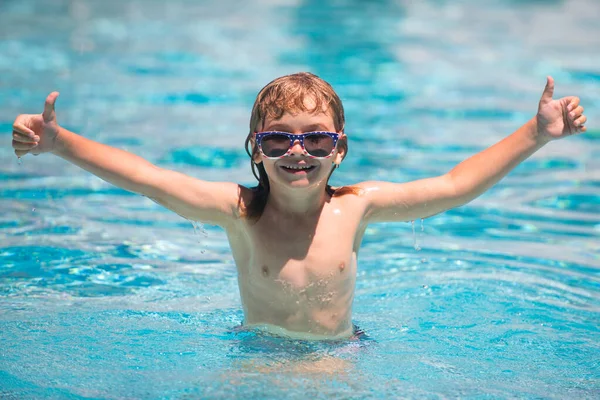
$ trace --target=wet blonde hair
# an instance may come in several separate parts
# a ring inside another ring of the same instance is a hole
[[[258,220],[264,210],[270,189],[269,180],[263,165],[254,161],[259,151],[258,147],[253,140],[254,133],[259,132],[266,119],[279,119],[286,113],[297,113],[306,111],[316,113],[327,111],[331,114],[336,132],[343,132],[345,125],[344,109],[341,100],[335,92],[331,85],[314,74],[306,72],[301,72],[280,77],[267,84],[258,94],[252,110],[250,122],[250,130],[245,142],[246,151],[250,157],[252,171],[259,184],[253,189],[254,195],[244,213],[250,219]],[[327,184],[327,192],[332,196],[339,196],[350,193],[357,194],[361,191],[354,187],[342,187],[335,190]],[[344,150],[344,157],[347,153],[347,141],[338,141],[338,147],[342,146]],[[308,104],[304,101],[308,98],[313,101]],[[329,177],[334,171],[333,167]]]

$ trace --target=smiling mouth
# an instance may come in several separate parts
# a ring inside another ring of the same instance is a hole
[[[287,172],[296,174],[301,173],[307,173],[311,171],[316,168],[315,166],[305,165],[295,165],[293,166],[281,166],[281,168]]]

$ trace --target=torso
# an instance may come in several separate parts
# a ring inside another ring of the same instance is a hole
[[[357,195],[351,194],[333,198],[325,204],[320,214],[311,218],[290,219],[276,213],[267,206],[261,218],[255,223],[242,219],[239,226],[227,232],[238,271],[240,292],[245,314],[245,325],[275,326],[289,332],[328,337],[349,336],[352,330],[351,310],[355,286],[358,248],[364,231],[361,221],[364,211]]]

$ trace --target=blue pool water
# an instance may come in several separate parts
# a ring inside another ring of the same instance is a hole
[[[600,5],[596,0],[546,1],[460,1],[264,0],[164,1],[3,0],[0,7],[0,398],[304,398],[600,398],[600,130]],[[555,76],[557,97],[577,93],[587,109],[589,133],[546,146],[493,189],[467,206],[415,223],[373,225],[367,231],[360,254],[353,321],[368,333],[366,341],[331,343],[291,341],[236,329],[243,320],[235,269],[223,231],[209,226],[195,231],[190,223],[140,196],[125,193],[53,156],[25,157],[20,165],[10,149],[11,123],[17,114],[40,112],[47,92],[60,90],[57,108],[59,123],[90,138],[134,152],[156,164],[205,179],[254,184],[243,148],[251,105],[258,90],[276,76],[303,70],[312,71],[332,83],[346,104],[350,152],[333,181],[334,185],[374,179],[405,181],[444,173],[458,162],[509,134],[534,114],[547,75]]]

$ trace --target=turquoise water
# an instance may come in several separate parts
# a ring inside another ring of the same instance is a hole
[[[263,398],[600,398],[600,132],[596,125],[600,115],[600,5],[594,1],[452,1],[312,1],[129,1],[5,0],[0,3],[0,237],[0,398]],[[53,156],[27,157],[19,165],[10,148],[10,128],[16,114],[40,112],[47,92],[59,89],[58,122],[90,138],[131,151],[155,163],[205,179],[254,184],[243,148],[251,105],[258,90],[276,76],[303,70],[310,70],[332,83],[346,104],[350,156],[334,176],[334,185],[373,179],[405,181],[444,173],[458,162],[507,135],[533,115],[547,75],[555,76],[557,96],[579,94],[590,122],[588,134],[548,145],[493,189],[467,206],[415,223],[372,225],[366,234],[360,256],[353,320],[368,333],[369,340],[331,344],[285,340],[236,329],[243,320],[234,265],[223,231],[207,226],[195,232],[191,224],[142,197],[119,190]]]

